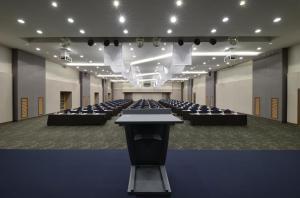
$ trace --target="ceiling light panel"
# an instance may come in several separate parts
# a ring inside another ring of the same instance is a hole
[[[173,15],[173,16],[170,17],[170,22],[174,24],[177,22],[177,17]]]
[[[119,22],[123,24],[124,23],[126,22],[126,19],[122,14],[119,18]]]
[[[120,4],[119,0],[114,0],[113,2],[113,6],[117,8],[121,5]]]
[[[17,22],[21,24],[25,24],[26,23],[25,20],[20,18],[21,19],[17,19]]]
[[[52,1],[51,4],[52,7],[57,8],[58,7],[58,3],[56,1]]]
[[[73,24],[75,22],[73,18],[70,17],[66,20],[70,23]]]

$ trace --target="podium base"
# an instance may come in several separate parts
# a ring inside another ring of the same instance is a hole
[[[131,166],[130,176],[129,181],[128,188],[128,192],[129,194],[140,195],[171,195],[171,190],[165,166],[153,165],[138,165],[134,166]]]

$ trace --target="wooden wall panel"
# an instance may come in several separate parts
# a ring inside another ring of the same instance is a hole
[[[44,114],[44,97],[39,97],[38,100],[38,115],[40,116]]]
[[[21,98],[21,119],[27,119],[28,117],[29,111],[28,113],[29,109],[29,101],[28,97],[23,97],[25,98]]]
[[[254,115],[256,116],[260,116],[261,112],[261,106],[260,97],[255,97],[254,100]]]

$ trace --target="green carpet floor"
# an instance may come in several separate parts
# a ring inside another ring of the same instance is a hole
[[[278,122],[254,117],[248,117],[248,127],[215,127],[191,126],[188,121],[183,124],[178,124],[171,127],[169,148],[174,149],[224,149],[233,150],[248,149],[255,150],[259,149],[268,150],[291,149],[289,150],[300,149],[300,127],[288,124],[282,124]],[[108,121],[104,126],[48,127],[46,125],[47,116],[12,123],[0,124],[0,149],[121,149],[126,148],[124,129],[113,123],[116,118]]]

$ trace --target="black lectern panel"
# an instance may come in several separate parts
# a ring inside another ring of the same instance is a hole
[[[168,146],[170,125],[177,123],[182,123],[183,121],[172,115],[170,109],[128,109],[123,111],[122,116],[116,120],[116,123],[125,127],[128,150],[132,166],[131,167],[128,189],[128,193],[137,194],[156,194],[169,195],[171,191],[165,167],[165,164]]]

